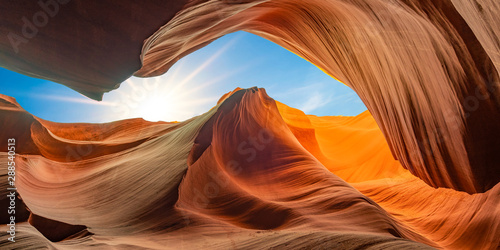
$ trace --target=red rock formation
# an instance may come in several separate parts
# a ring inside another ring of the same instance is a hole
[[[19,222],[17,243],[7,242],[6,228],[2,225],[0,247],[39,247],[74,248],[139,247],[155,249],[174,248],[255,248],[272,247],[285,248],[316,247],[350,249],[359,248],[423,249],[429,246],[451,249],[496,249],[499,245],[500,185],[484,193],[473,195],[445,188],[434,189],[412,175],[393,159],[388,146],[373,117],[367,112],[355,117],[312,117],[271,99],[263,89],[234,90],[222,98],[217,106],[205,114],[180,123],[152,123],[137,119],[120,121],[108,124],[61,124],[45,121],[27,114],[13,99],[3,96],[0,115],[8,113],[10,117],[16,117],[30,133],[24,140],[32,142],[29,152],[20,145],[21,154],[16,157],[17,188],[31,215],[29,222]],[[0,178],[5,179],[6,156],[0,159]],[[2,129],[1,136],[8,134]]]
[[[38,33],[19,45],[18,54],[6,36],[0,36],[0,62],[2,66],[27,74],[48,79],[65,84],[92,98],[99,99],[103,92],[116,88],[128,75],[149,76],[162,74],[180,58],[230,32],[244,30],[257,34],[277,43],[310,61],[355,90],[373,115],[389,144],[392,154],[413,174],[433,187],[447,187],[472,193],[488,191],[500,181],[500,153],[500,104],[498,38],[500,23],[495,17],[500,8],[494,0],[481,0],[474,3],[460,0],[402,0],[394,1],[366,0],[313,0],[309,1],[289,0],[229,1],[210,0],[202,1],[168,1],[146,1],[139,4],[128,1],[102,1],[96,4],[75,0],[65,4],[58,0],[60,10],[38,29]],[[32,18],[43,8],[32,1],[10,1],[3,4],[1,32],[7,34],[23,32],[23,17]]]
[[[163,74],[180,58],[230,32],[245,30],[271,40],[313,63],[357,92],[370,111],[355,117],[314,117],[273,101],[261,89],[236,90],[224,96],[216,107],[204,115],[179,123],[150,123],[139,119],[103,124],[60,124],[42,120],[27,113],[10,97],[0,96],[1,141],[14,136],[18,142],[16,164],[18,189],[20,196],[17,247],[78,247],[213,248],[311,247],[346,248],[424,248],[430,246],[451,249],[497,249],[500,237],[500,157],[499,18],[500,6],[493,0],[394,0],[274,0],[240,1],[201,0],[185,1],[121,1],[43,0],[39,1],[6,1],[0,5],[0,66],[26,74],[62,83],[97,100],[132,74],[145,77]],[[0,146],[0,178],[6,180],[7,148]],[[7,204],[5,182],[1,181],[0,204]],[[3,225],[0,247],[11,247]],[[9,220],[2,211],[2,224]]]

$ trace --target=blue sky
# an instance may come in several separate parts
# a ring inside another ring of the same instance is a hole
[[[292,107],[301,109],[306,113],[320,116],[331,115],[356,115],[367,110],[356,93],[348,87],[332,78],[310,63],[281,47],[255,35],[244,32],[238,32],[222,37],[206,47],[195,52],[180,60],[163,76],[152,78],[139,78],[133,77],[124,82],[119,89],[105,94],[102,102],[93,101],[62,85],[44,80],[32,78],[0,68],[0,93],[14,97],[29,112],[43,119],[59,122],[106,122],[122,119],[140,117],[150,120],[181,121],[208,111],[222,95],[238,87],[246,88],[256,86],[264,88],[271,97]]]

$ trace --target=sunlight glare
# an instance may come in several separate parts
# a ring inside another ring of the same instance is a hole
[[[206,112],[211,108],[216,105],[219,96],[207,96],[213,86],[231,75],[230,73],[220,75],[204,76],[205,80],[199,77],[202,73],[206,74],[208,68],[212,65],[216,65],[216,60],[231,46],[239,39],[239,35],[230,40],[204,61],[200,62],[194,70],[189,70],[185,68],[184,62],[174,65],[171,71],[161,76],[149,78],[144,78],[132,77],[128,79],[116,90],[104,95],[104,99],[108,102],[114,104],[112,118],[116,120],[140,117],[149,121],[183,121]]]

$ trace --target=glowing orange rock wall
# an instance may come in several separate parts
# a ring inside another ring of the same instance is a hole
[[[334,174],[345,180],[362,193],[374,201],[406,226],[437,243],[441,248],[458,249],[464,248],[493,249],[500,243],[498,239],[500,233],[498,223],[500,219],[500,185],[498,184],[492,189],[485,193],[472,195],[445,188],[433,189],[403,168],[400,163],[391,157],[388,146],[376,124],[372,116],[367,111],[355,117],[319,117],[311,115],[305,115],[302,111],[277,103],[280,114],[295,137],[309,152]],[[492,242],[483,246],[483,242]]]

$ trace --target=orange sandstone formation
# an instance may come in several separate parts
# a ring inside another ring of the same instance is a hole
[[[1,33],[8,35],[0,37],[0,65],[22,73],[62,83],[94,99],[100,99],[104,92],[117,88],[120,82],[133,74],[146,77],[162,74],[180,58],[228,33],[243,30],[254,33],[277,43],[308,60],[355,90],[367,106],[386,138],[393,156],[414,175],[435,187],[446,187],[471,193],[486,192],[500,181],[499,167],[500,131],[499,44],[500,22],[497,17],[500,7],[494,0],[467,1],[463,0],[398,0],[392,1],[370,0],[272,0],[238,1],[205,0],[145,1],[140,3],[110,0],[92,4],[82,0],[64,1],[47,1],[52,3],[49,7],[30,1],[10,1],[3,4]]]
[[[7,131],[29,130],[18,137],[27,144],[20,144],[16,164],[17,186],[20,197],[29,210],[30,220],[18,223],[16,243],[7,242],[6,227],[2,225],[0,247],[104,248],[108,247],[161,249],[168,248],[287,248],[316,247],[350,249],[356,248],[423,249],[430,247],[450,249],[494,249],[499,246],[500,185],[484,193],[473,195],[445,188],[434,189],[413,175],[393,159],[388,146],[370,113],[365,112],[355,117],[312,117],[271,99],[263,89],[234,90],[220,99],[218,105],[205,114],[180,123],[146,122],[140,119],[125,120],[107,124],[62,124],[50,122],[29,115],[11,98],[2,95],[1,115],[8,115],[24,126],[17,128],[9,126]],[[0,162],[2,180],[6,177],[6,156]],[[1,201],[5,202],[6,184],[2,182]],[[8,132],[1,131],[2,139]]]
[[[244,30],[271,40],[313,63],[357,92],[370,111],[354,117],[315,117],[273,101],[260,89],[236,90],[224,96],[216,107],[205,114],[180,123],[152,123],[137,119],[101,124],[59,124],[36,118],[22,110],[12,97],[0,96],[1,141],[14,136],[17,141],[16,182],[22,203],[18,207],[18,238],[15,247],[96,248],[108,247],[181,248],[260,248],[264,247],[395,248],[497,249],[500,237],[500,153],[500,41],[499,4],[493,0],[393,0],[277,0],[231,1],[226,0],[124,1],[43,0],[39,1],[6,1],[0,5],[0,66],[25,74],[62,83],[94,99],[100,99],[103,93],[117,88],[130,75],[147,77],[163,74],[180,58],[230,32]],[[7,149],[3,144],[0,148],[0,177],[6,181]],[[6,185],[3,180],[0,184],[0,204],[8,204]],[[0,247],[10,247],[3,225]],[[7,223],[8,215],[2,212],[1,223]]]

